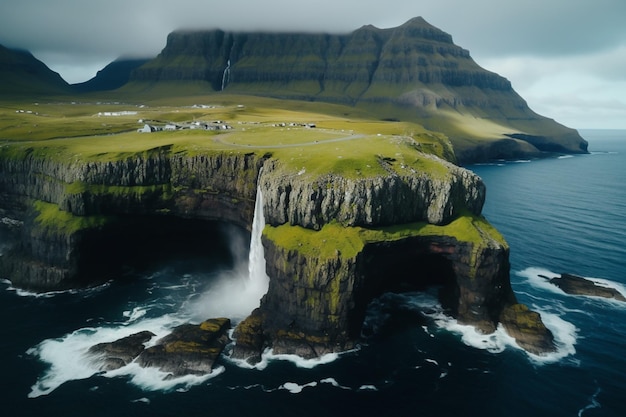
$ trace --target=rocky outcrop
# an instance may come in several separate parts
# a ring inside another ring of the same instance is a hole
[[[526,309],[524,313],[512,314],[511,306],[519,306],[511,288],[509,278],[508,247],[500,240],[491,236],[484,223],[477,220],[470,225],[483,236],[481,241],[466,241],[447,235],[446,229],[441,229],[441,235],[403,237],[382,242],[367,242],[352,256],[347,256],[338,250],[326,257],[322,255],[306,256],[306,236],[299,237],[296,247],[283,248],[273,240],[274,233],[266,234],[264,242],[268,273],[271,277],[270,288],[260,307],[238,326],[234,334],[236,341],[233,356],[253,363],[259,360],[264,349],[271,346],[274,353],[294,353],[307,358],[314,358],[329,353],[349,350],[359,338],[366,309],[370,301],[388,291],[404,291],[435,286],[441,287],[439,297],[446,311],[461,323],[474,326],[481,332],[492,333],[503,319],[510,333],[522,347],[534,353],[543,353],[555,350],[550,331],[544,327],[539,315]],[[534,328],[528,329],[531,315]]]
[[[189,324],[181,325],[173,329],[171,333],[157,341],[153,346],[145,348],[145,344],[156,335],[148,331],[143,331],[112,342],[100,343],[89,348],[87,355],[91,357],[94,363],[97,363],[101,371],[115,370],[134,362],[145,368],[149,367],[156,368],[169,374],[170,379],[186,375],[205,375],[211,373],[215,362],[230,341],[227,332],[230,328],[230,320],[226,318],[216,318],[207,320],[197,325]]]
[[[506,307],[502,312],[500,320],[506,330],[511,336],[515,338],[518,345],[531,353],[540,355],[555,350],[554,337],[551,331],[547,329],[541,319],[540,315],[536,312],[532,311],[526,306],[522,304],[514,304]]]
[[[174,378],[186,375],[205,375],[211,373],[214,364],[226,345],[230,340],[226,331],[230,329],[230,320],[226,318],[208,319],[199,325],[185,324],[177,327],[168,335],[158,341],[156,345],[150,347],[141,352],[137,359],[137,363],[143,367],[154,367],[168,373]]]
[[[87,354],[92,357],[93,361],[99,364],[99,371],[108,371],[118,369],[127,365],[137,358],[145,349],[145,343],[155,336],[152,332],[146,331],[142,331],[112,342],[106,342],[95,345],[89,348]]]
[[[613,299],[620,301],[626,302],[626,297],[616,289],[600,285],[589,279],[571,274],[564,273],[557,277],[550,278],[542,275],[542,277],[549,280],[550,283],[558,287],[566,293],[574,295],[581,295],[599,297]]]

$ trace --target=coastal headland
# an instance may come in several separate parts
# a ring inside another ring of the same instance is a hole
[[[136,247],[154,248],[148,242],[181,234],[193,241],[193,233],[206,232],[211,224],[226,222],[250,231],[255,201],[262,194],[265,225],[262,237],[270,285],[258,308],[236,327],[236,356],[254,362],[265,348],[310,358],[351,349],[357,343],[367,304],[386,291],[440,287],[440,299],[448,314],[489,334],[502,322],[526,349],[537,354],[553,349],[551,336],[538,315],[518,307],[509,280],[509,247],[501,235],[481,215],[486,189],[478,176],[449,162],[453,149],[446,137],[414,123],[367,119],[365,114],[342,116],[348,109],[337,105],[295,102],[286,110],[280,100],[221,95],[204,97],[205,101],[168,107],[159,103],[37,103],[22,112],[23,104],[3,109],[4,129],[16,138],[0,143],[0,204],[4,230],[12,236],[10,247],[0,259],[0,274],[21,288],[46,291],[88,286],[118,277]],[[156,126],[177,125],[176,129],[139,132],[147,124]],[[218,129],[205,128],[212,125],[230,126]]]

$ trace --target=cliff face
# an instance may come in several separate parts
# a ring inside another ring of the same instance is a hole
[[[508,279],[508,248],[502,237],[479,216],[484,200],[484,185],[474,174],[433,157],[438,170],[398,174],[390,169],[389,175],[358,179],[336,176],[311,178],[288,171],[269,154],[228,151],[197,154],[174,152],[166,146],[142,152],[95,161],[46,159],[31,149],[0,148],[0,202],[2,223],[18,229],[11,247],[0,258],[0,276],[9,278],[16,286],[41,291],[89,285],[110,277],[109,264],[119,262],[135,242],[123,243],[134,235],[148,235],[140,244],[146,244],[152,233],[186,233],[201,227],[202,222],[219,221],[250,227],[258,187],[266,197],[263,205],[267,223],[263,236],[270,286],[258,309],[237,328],[237,356],[252,360],[268,345],[277,351],[311,357],[351,347],[357,339],[368,302],[385,291],[407,287],[442,286],[441,300],[452,315],[483,330],[493,332],[503,308],[516,303]]]
[[[121,233],[121,229],[136,221],[136,216],[224,221],[248,228],[251,221],[256,191],[256,177],[264,157],[253,154],[181,156],[170,152],[168,146],[109,162],[60,161],[33,155],[28,149],[22,154],[4,158],[0,154],[0,217],[21,226],[21,237],[9,255],[1,257],[0,268],[2,275],[12,280],[15,285],[41,291],[87,285],[84,258],[89,255],[81,252],[82,243],[93,240],[94,234]],[[96,266],[94,280],[109,278],[98,275]]]
[[[133,72],[132,81],[173,81],[186,80],[207,81],[216,90],[228,89],[257,91],[278,90],[277,94],[314,96],[319,95],[339,101],[352,102],[359,100],[395,100],[400,93],[407,93],[422,85],[443,85],[451,87],[473,87],[513,93],[510,83],[505,79],[476,65],[467,51],[455,45],[450,35],[430,25],[421,18],[415,18],[399,27],[391,29],[378,29],[372,26],[365,26],[347,35],[289,33],[248,33],[216,31],[173,32],[168,37],[166,47],[157,58]],[[457,104],[471,98],[459,96],[451,104]],[[526,105],[517,97],[519,109],[523,109]],[[441,102],[449,100],[440,96]]]
[[[287,223],[317,230],[331,221],[336,221],[345,226],[379,226],[424,221],[434,224],[447,224],[465,209],[477,215],[481,212],[485,194],[485,186],[479,178],[467,171],[431,155],[432,160],[446,168],[446,174],[439,176],[423,172],[407,173],[401,176],[391,170],[388,174],[375,177],[349,178],[330,174],[312,181],[295,173],[291,175],[273,175],[279,162],[269,160],[264,169],[261,184],[266,202],[266,223],[276,226]]]

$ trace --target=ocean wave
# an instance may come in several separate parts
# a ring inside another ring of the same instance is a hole
[[[153,385],[169,386],[166,381],[147,383],[147,377],[143,379],[142,375],[150,374],[152,378],[160,378],[158,372],[150,370],[142,370],[136,365],[130,364],[115,371],[101,372],[100,363],[87,353],[90,347],[100,343],[111,342],[144,330],[150,331],[156,335],[145,345],[148,347],[170,332],[172,328],[185,322],[183,318],[170,315],[165,315],[159,318],[147,319],[132,323],[120,323],[112,326],[88,327],[79,329],[60,338],[46,339],[34,347],[27,350],[27,354],[36,357],[41,361],[47,364],[48,368],[32,387],[28,397],[32,398],[49,394],[63,384],[69,381],[87,379],[97,374],[106,377],[112,377],[120,375],[129,375],[140,386],[149,390]]]
[[[576,351],[574,347],[576,343],[578,330],[575,325],[564,320],[557,315],[536,305],[532,308],[540,314],[545,325],[553,333],[557,350],[553,353],[537,355],[528,352],[519,346],[513,337],[509,335],[502,325],[498,326],[494,332],[487,334],[480,332],[473,326],[459,323],[456,319],[446,314],[435,295],[429,293],[417,292],[416,293],[386,294],[371,304],[366,323],[370,328],[375,329],[382,326],[375,320],[386,320],[389,314],[385,312],[384,303],[394,303],[397,308],[414,309],[426,317],[430,318],[436,327],[460,336],[461,342],[468,346],[496,354],[502,353],[507,349],[514,349],[523,351],[532,362],[538,364],[545,364],[557,362],[569,356],[574,355]],[[431,331],[428,326],[420,326],[430,337],[436,337],[436,332]],[[428,363],[439,364],[433,359],[425,359]]]
[[[285,383],[279,387],[279,389],[283,389],[295,394],[302,392],[304,388],[317,386],[317,382],[313,381],[313,382],[302,385],[296,383],[288,382]]]
[[[317,358],[309,359],[305,359],[299,356],[291,354],[275,354],[272,349],[266,349],[261,356],[261,361],[255,365],[251,365],[244,361],[228,358],[231,362],[241,367],[246,368],[262,370],[267,368],[272,361],[287,361],[293,363],[297,368],[311,369],[321,365],[328,364],[336,361],[342,355],[352,352],[352,351],[337,353],[330,353]]]
[[[38,298],[51,298],[56,296],[69,294],[74,295],[89,296],[94,295],[107,288],[111,285],[111,282],[106,282],[97,286],[77,289],[59,290],[43,292],[36,292],[14,287],[11,281],[1,278],[0,283],[7,285],[6,290],[12,292],[21,297]]]
[[[596,391],[594,393],[589,399],[589,403],[579,410],[577,415],[578,417],[582,417],[587,410],[589,410],[597,408],[601,408],[601,405],[598,399],[598,397],[601,392],[601,388],[597,387]]]

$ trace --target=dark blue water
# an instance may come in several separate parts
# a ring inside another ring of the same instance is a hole
[[[13,290],[7,282],[0,284],[0,367],[2,374],[0,397],[3,416],[197,416],[355,416],[625,416],[626,408],[626,304],[599,299],[566,295],[540,278],[539,274],[577,273],[624,291],[626,278],[626,131],[583,131],[590,144],[591,155],[470,167],[485,179],[489,192],[484,214],[504,234],[511,247],[512,283],[519,300],[538,310],[557,338],[560,352],[545,358],[530,356],[514,345],[502,332],[484,337],[444,316],[433,294],[388,295],[372,305],[364,331],[370,338],[360,349],[317,363],[268,356],[260,368],[248,369],[223,357],[212,378],[163,381],[161,375],[131,367],[116,373],[96,373],[82,354],[88,346],[145,329],[161,334],[178,323],[201,320],[224,309],[232,316],[245,315],[246,303],[236,304],[242,293],[240,272],[216,261],[204,270],[162,267],[133,280],[117,281],[93,290],[53,294],[38,297]],[[225,298],[234,301],[221,306],[217,300]]]

